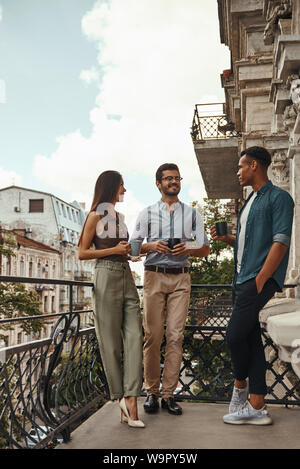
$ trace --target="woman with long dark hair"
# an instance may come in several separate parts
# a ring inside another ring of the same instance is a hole
[[[140,394],[142,383],[142,334],[141,317],[138,294],[128,262],[128,256],[130,249],[128,241],[128,233],[123,216],[115,210],[115,204],[122,200],[126,191],[121,174],[115,171],[105,171],[98,177],[95,187],[93,202],[82,231],[79,241],[79,260],[96,259],[94,286],[94,299],[95,303],[94,314],[96,334],[112,400],[119,399],[119,405],[121,409],[121,422],[125,421],[132,427],[144,427],[144,423],[138,419],[137,406],[137,398]]]

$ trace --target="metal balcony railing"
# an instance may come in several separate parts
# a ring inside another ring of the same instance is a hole
[[[108,396],[105,374],[104,375],[93,325],[81,329],[81,316],[91,314],[92,310],[74,310],[73,289],[79,286],[92,288],[94,283],[62,280],[43,279],[43,283],[50,285],[66,285],[69,291],[69,307],[67,312],[27,317],[18,317],[0,320],[0,327],[19,324],[36,320],[53,320],[51,337],[0,349],[0,448],[40,448],[51,447],[60,440],[69,441],[71,431],[85,418],[98,409]],[[1,276],[0,281],[40,284],[42,279],[9,277]]]
[[[195,107],[193,120],[191,130],[191,136],[194,143],[198,142],[199,143],[212,139],[225,139],[231,137],[240,137],[241,133],[235,130],[233,122],[228,121],[224,111],[225,105],[224,103],[213,103],[209,104],[196,104]]]
[[[73,290],[76,286],[94,287],[92,282],[86,282],[42,279],[44,283],[55,285],[66,285],[69,290],[69,312],[0,320],[0,326],[18,324],[22,321],[32,321],[36,319],[54,319],[52,330],[50,337],[0,349],[0,448],[44,448],[51,447],[63,440],[68,442],[71,433],[80,423],[105,403],[108,398],[108,389],[93,325],[82,328],[81,323],[83,315],[90,314],[92,310],[74,311]],[[178,386],[174,396],[179,400],[185,399],[204,402],[229,401],[232,389],[233,377],[230,358],[225,340],[226,328],[231,312],[231,285],[193,285],[190,304],[189,323],[186,327],[183,344],[183,357]],[[277,349],[264,329],[263,335],[268,366],[267,382],[268,386],[267,403],[291,405],[300,405],[300,384],[289,364],[280,362]],[[0,277],[0,282],[8,281],[30,283],[40,283],[41,279],[35,279],[8,277]],[[163,343],[161,364],[163,369],[165,345]],[[294,284],[285,287],[293,288]]]

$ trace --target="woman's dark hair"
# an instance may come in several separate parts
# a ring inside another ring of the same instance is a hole
[[[114,202],[122,181],[122,177],[120,173],[116,171],[109,170],[100,174],[96,182],[94,192],[93,200],[90,211],[95,211],[98,205],[105,202],[110,203]]]
[[[253,146],[248,148],[241,152],[241,157],[245,155],[250,159],[258,161],[258,163],[265,168],[269,168],[268,167],[271,163],[271,156],[270,154],[265,148],[257,146]]]
[[[156,181],[161,182],[162,178],[163,171],[170,170],[177,170],[179,173],[179,169],[177,165],[173,163],[165,163],[158,168],[156,172]]]
[[[101,203],[113,203],[115,200],[122,181],[122,177],[120,173],[112,170],[108,170],[100,174],[96,182],[95,186],[93,199],[91,207],[89,213],[96,210],[97,206]],[[81,240],[82,236],[85,226],[86,222],[85,220],[78,243],[79,247]]]

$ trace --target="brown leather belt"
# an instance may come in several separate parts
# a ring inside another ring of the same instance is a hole
[[[189,271],[188,267],[176,268],[171,268],[155,266],[145,266],[145,270],[152,271],[156,272],[163,273],[177,274],[186,273]]]

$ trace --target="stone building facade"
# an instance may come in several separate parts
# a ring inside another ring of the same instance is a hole
[[[1,256],[0,261],[0,275],[18,277],[32,277],[41,278],[41,284],[25,284],[27,289],[33,289],[39,296],[41,313],[45,314],[50,313],[56,313],[60,311],[60,290],[58,285],[47,285],[42,283],[42,278],[56,278],[60,270],[61,257],[59,251],[40,242],[31,239],[26,236],[25,230],[2,230],[1,235],[4,239],[9,238],[15,245],[13,249],[14,256]],[[19,324],[15,324],[13,329],[5,332],[5,346],[11,346],[26,342],[33,339],[32,335],[27,336],[21,328]],[[39,335],[39,339],[50,335],[53,322],[52,318],[45,320],[43,328]]]
[[[70,204],[51,194],[43,192],[16,186],[10,186],[0,190],[0,225],[4,228],[10,228],[25,229],[30,238],[40,241],[56,249],[61,248],[61,242],[76,244],[82,228],[85,218],[85,213],[81,206],[76,202]]]
[[[300,170],[300,31],[299,0],[254,0],[247,2],[240,0],[218,0],[221,41],[229,47],[232,59],[229,77],[222,74],[222,83],[225,93],[227,118],[234,123],[235,129],[242,134],[238,143],[238,151],[254,145],[265,146],[272,154],[272,163],[268,173],[273,183],[288,191],[295,201],[295,216],[287,281],[292,282],[299,275],[300,257],[300,243],[296,234],[300,226],[300,192],[299,188]],[[250,190],[245,189],[244,198]]]
[[[32,259],[32,268],[29,263],[23,265],[24,276],[36,277],[53,278],[68,280],[79,280],[92,281],[93,275],[94,261],[87,261],[83,263],[78,260],[78,253],[77,244],[85,220],[86,214],[83,207],[77,202],[68,203],[52,194],[16,186],[0,189],[0,228],[6,230],[12,230],[27,243],[26,250],[30,242],[46,246],[59,254],[59,261],[54,264],[44,257]],[[82,309],[86,306],[92,306],[92,292],[90,287],[75,287],[73,293],[74,309]],[[62,312],[68,310],[69,304],[68,286],[60,286],[59,303],[55,310]],[[11,275],[21,275],[17,259],[12,259]],[[44,307],[50,310],[52,306],[48,305],[45,293]],[[21,246],[17,251],[19,257],[21,249],[26,248]],[[40,285],[45,292],[48,287]],[[5,268],[5,264],[2,271],[5,276]]]
[[[231,61],[220,77],[225,96],[222,112],[212,118],[201,115],[201,105],[196,105],[191,134],[197,159],[207,192],[208,197],[235,199],[237,204],[245,199],[251,188],[241,189],[237,183],[236,173],[240,152],[246,148],[255,145],[262,146],[268,149],[272,157],[272,161],[269,171],[269,177],[273,183],[288,191],[295,201],[295,216],[291,243],[289,264],[285,283],[299,284],[300,264],[300,239],[298,232],[300,225],[300,0],[218,0],[220,39],[230,50]],[[276,297],[261,314],[261,322],[265,324],[273,339],[278,345],[283,358],[289,362],[300,342],[300,325],[299,286],[294,289],[286,289],[282,298]],[[300,377],[300,364],[293,363],[294,368]],[[215,129],[208,136],[206,128]],[[284,318],[279,316],[287,312]]]

